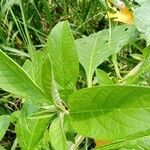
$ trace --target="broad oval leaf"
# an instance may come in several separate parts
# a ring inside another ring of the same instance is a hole
[[[100,87],[95,87],[81,90],[75,93],[70,97],[69,102],[70,115],[71,123],[73,127],[79,134],[91,137],[96,139],[100,139],[110,141],[126,138],[130,137],[135,136],[140,133],[143,134],[149,134],[150,132],[150,88],[145,87],[125,86],[104,86]]]
[[[46,97],[44,92],[38,87],[24,71],[20,66],[11,59],[3,52],[0,49],[0,88],[1,88],[9,92],[22,97],[31,99],[30,98],[36,102],[41,102],[45,101],[50,103],[50,100]]]
[[[3,136],[4,136],[6,131],[7,131],[10,121],[10,116],[8,115],[3,115],[1,116],[0,117],[0,142],[2,140]]]
[[[76,40],[76,47],[78,54],[80,63],[81,63],[84,68],[86,72],[87,78],[87,82],[90,88],[93,74],[96,68],[104,61],[110,56],[114,53],[116,53],[120,51],[123,46],[136,39],[137,35],[137,32],[134,26],[131,26],[123,25],[121,26],[113,27],[111,33],[111,38],[109,42],[109,29],[104,30],[97,33],[89,36],[90,37],[86,37]]]
[[[53,70],[55,79],[60,86],[64,88],[75,86],[76,81],[77,81],[79,69],[78,58],[73,37],[69,26],[69,23],[65,21],[66,22],[61,22],[54,27],[51,32],[48,39],[47,48],[46,46],[47,51],[50,55],[51,63]]]

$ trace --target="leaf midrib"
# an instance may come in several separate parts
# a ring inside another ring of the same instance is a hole
[[[30,150],[31,146],[30,148],[31,145],[34,133],[38,122],[38,120],[37,120],[33,129],[31,133],[31,134],[28,146],[27,150]]]
[[[88,83],[92,82],[90,81],[92,76],[92,71],[93,61],[95,53],[97,43],[98,39],[96,38],[92,51],[92,53],[89,64],[87,76],[87,81],[88,79],[87,83]]]
[[[4,53],[0,51],[1,54],[0,55],[0,57],[4,64],[5,64],[10,68],[24,81],[29,85],[36,91],[41,94],[42,94],[42,96],[46,98],[44,95],[44,94],[40,88],[36,85],[24,71],[16,62],[12,61],[18,68],[19,66],[19,73],[21,70],[24,74],[25,73],[25,74],[28,79],[26,80],[10,65],[9,66],[9,62],[8,64],[3,58],[4,57],[1,57],[1,56],[6,54],[3,54]],[[7,57],[9,56],[6,55],[7,59],[9,59],[11,59]]]
[[[117,110],[115,111],[126,110],[132,110],[145,109],[149,109],[150,111],[150,107],[136,107],[138,108],[132,107],[134,108],[121,108],[107,109],[108,108],[99,109],[91,110],[87,111],[89,110],[85,111],[71,111],[70,109],[70,114],[78,114],[82,113],[80,114],[85,113],[97,113],[95,112],[99,113],[97,112],[109,111],[113,111]]]

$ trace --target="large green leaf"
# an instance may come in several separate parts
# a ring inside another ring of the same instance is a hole
[[[146,0],[142,2],[140,7],[136,8],[134,12],[135,20],[135,25],[139,31],[143,33],[145,38],[147,42],[147,46],[148,45],[150,44],[150,14],[149,16],[150,12],[150,1],[148,0]]]
[[[136,39],[137,33],[136,29],[132,26],[123,25],[121,26],[117,26],[112,28],[111,35],[111,39],[109,42],[109,29],[104,30],[97,33],[89,36],[90,37],[86,37],[76,40],[76,46],[80,62],[84,68],[86,72],[87,78],[87,82],[90,87],[91,85],[92,77],[94,72],[98,65],[99,65],[104,61],[111,55],[120,51],[123,46],[127,44],[131,41]]]
[[[74,129],[80,134],[98,139],[106,140],[111,141],[126,138],[140,136],[137,134],[149,134],[150,132],[150,88],[145,87],[125,86],[103,86],[101,87],[95,87],[81,90],[75,93],[70,97],[69,102],[69,106],[71,123]]]
[[[75,51],[75,46],[73,37],[69,26],[68,22],[65,21],[58,24],[53,28],[48,38],[48,41],[46,49],[47,49],[47,53],[51,54],[50,55],[51,63],[53,69],[54,75],[56,81],[62,88],[67,89],[72,88],[74,87],[77,80],[79,67],[78,59],[76,49]]]
[[[15,94],[24,98],[30,98],[34,100],[36,102],[40,102],[45,101],[50,102],[47,98],[44,93],[29,77],[20,66],[11,59],[5,54],[1,51],[0,52],[0,88],[1,88],[11,93]]]
[[[66,139],[63,127],[63,123],[60,117],[59,117],[55,119],[52,123],[50,127],[50,137],[52,145],[55,150],[61,150],[59,149],[63,150],[66,150],[67,148]]]
[[[44,133],[48,126],[49,125],[51,116],[49,118],[37,119],[30,119],[29,116],[34,113],[37,112],[38,108],[38,106],[36,106],[31,103],[24,103],[23,109],[22,109],[20,118],[17,123],[16,127],[16,131],[19,144],[22,150],[31,150],[35,149],[39,147],[40,142],[42,139],[44,135]]]
[[[3,136],[4,136],[6,131],[7,131],[10,121],[9,117],[10,119],[10,116],[8,115],[3,115],[1,116],[0,117],[0,142],[2,140]]]

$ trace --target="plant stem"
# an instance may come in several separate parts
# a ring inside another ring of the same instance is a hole
[[[75,139],[75,144],[71,144],[68,148],[68,150],[77,150],[78,146],[82,143],[85,138],[85,137],[82,136],[78,134]]]
[[[90,74],[87,78],[87,84],[88,88],[92,87],[92,78]]]
[[[122,78],[120,74],[120,72],[118,66],[117,58],[116,54],[113,54],[112,57],[112,62],[113,62],[116,74],[119,79],[123,79]]]
[[[15,150],[17,146],[18,140],[17,142],[17,138],[16,138],[11,148],[11,150]]]

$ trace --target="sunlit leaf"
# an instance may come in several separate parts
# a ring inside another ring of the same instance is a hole
[[[136,40],[138,33],[135,27],[134,26],[122,25],[121,26],[113,27],[111,30],[111,37],[109,42],[109,30],[107,29],[83,38],[76,40],[76,47],[81,65],[84,67],[86,73],[87,79],[87,84],[91,86],[92,82],[91,84],[93,74],[97,67],[103,62],[110,56],[115,53],[119,52],[124,45],[128,44],[132,41]]]
[[[128,139],[136,138],[150,134],[150,100],[149,102],[150,94],[150,88],[146,87],[124,86],[102,86],[100,87],[93,87],[88,89],[84,89],[74,93],[69,100],[69,106],[71,123],[75,131],[82,135],[90,137],[97,139],[111,142],[115,140]]]

